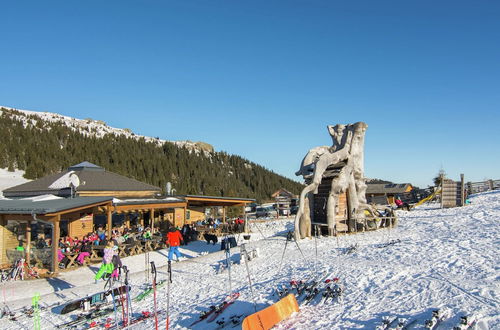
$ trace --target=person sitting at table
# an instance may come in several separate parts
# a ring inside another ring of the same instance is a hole
[[[58,257],[59,267],[62,268],[66,268],[67,264],[69,263],[69,259],[65,256],[61,249],[58,249],[57,253]]]
[[[85,257],[86,257],[90,256],[91,250],[90,242],[88,241],[81,241],[79,249],[79,253],[77,257],[77,262],[81,265],[83,265],[85,261]]]
[[[20,251],[24,252],[25,250],[23,246],[23,242],[21,240],[18,242],[18,246],[16,247],[16,251]]]
[[[46,248],[48,247],[47,243],[42,233],[38,237],[38,238],[35,245],[37,249],[41,249]]]
[[[115,250],[113,250],[114,245],[112,241],[108,242],[104,250],[103,262],[100,268],[96,274],[94,278],[95,279],[95,283],[97,284],[99,279],[101,279],[104,275],[108,275],[106,277],[112,274],[114,270],[114,266],[112,262],[113,255],[115,254]]]
[[[150,240],[152,239],[152,235],[151,230],[148,226],[144,231],[142,237],[142,238],[146,240]]]

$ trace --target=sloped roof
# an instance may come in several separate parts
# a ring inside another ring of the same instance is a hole
[[[381,193],[394,194],[402,193],[406,192],[407,188],[413,186],[409,183],[397,184],[386,183],[380,184],[372,184],[368,183],[367,186],[366,194],[383,194]]]
[[[37,214],[41,215],[44,214],[57,213],[77,208],[84,207],[88,205],[103,204],[112,200],[112,197],[76,197],[74,198],[69,198],[45,200],[15,199],[17,200],[0,200],[0,214]]]
[[[286,196],[292,198],[295,196],[294,194],[283,188],[280,189],[272,194],[271,197],[276,198],[278,196]]]
[[[39,179],[6,189],[3,192],[6,197],[28,196],[33,195],[48,194],[52,194],[65,196],[69,195],[70,187],[58,189],[53,189],[49,188],[50,185],[63,176],[72,171],[77,175],[80,180],[80,185],[77,189],[78,192],[93,191],[161,191],[161,188],[151,185],[111,172],[106,171],[102,168],[89,162],[82,162],[82,163],[72,166],[67,170],[63,172],[46,176]]]

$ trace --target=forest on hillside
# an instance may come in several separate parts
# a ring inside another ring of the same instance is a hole
[[[34,115],[26,115],[18,111],[2,108],[0,122],[0,168],[17,169],[24,170],[26,179],[35,179],[65,170],[70,166],[84,161],[88,161],[116,173],[163,188],[170,181],[177,194],[199,194],[203,195],[254,198],[260,201],[269,200],[272,193],[281,188],[287,189],[295,194],[301,193],[302,184],[279,175],[259,165],[236,155],[230,155],[224,152],[195,152],[168,142],[157,144],[147,141],[143,138],[138,139],[119,135],[108,134],[103,137],[97,137],[74,130],[64,124],[48,122]],[[18,116],[29,116],[29,121],[21,121]]]

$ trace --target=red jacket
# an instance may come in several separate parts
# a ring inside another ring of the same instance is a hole
[[[183,238],[181,234],[177,229],[176,231],[172,232],[168,232],[167,237],[167,244],[169,244],[171,246],[180,246],[180,241],[183,241]]]

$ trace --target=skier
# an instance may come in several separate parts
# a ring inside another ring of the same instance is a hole
[[[110,275],[112,274],[114,270],[114,266],[112,262],[113,256],[115,254],[115,250],[113,249],[114,245],[112,241],[109,241],[104,250],[103,263],[98,271],[95,276],[95,283],[97,283],[100,278],[104,275],[106,274]]]
[[[181,234],[175,227],[171,227],[168,233],[167,234],[167,238],[166,243],[170,248],[169,247],[168,259],[172,261],[173,254],[175,253],[178,262],[182,255],[178,249],[179,245],[183,242],[183,238]]]
[[[120,273],[119,275],[119,270],[122,266],[122,262],[120,257],[118,253],[118,246],[114,244],[113,249],[114,253],[112,257],[112,262],[114,269],[111,275],[115,280],[118,280]]]

